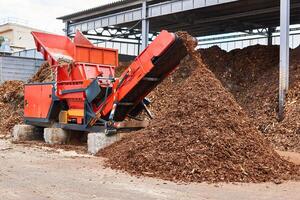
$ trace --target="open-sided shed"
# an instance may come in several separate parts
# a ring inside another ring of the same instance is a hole
[[[76,30],[80,30],[86,35],[94,40],[106,38],[110,41],[116,41],[117,38],[120,44],[137,44],[140,52],[140,40],[142,44],[141,49],[145,48],[149,42],[160,30],[165,29],[172,31],[184,30],[197,37],[224,33],[228,33],[241,31],[250,33],[254,30],[260,29],[261,32],[271,38],[272,34],[276,27],[280,26],[281,39],[280,40],[280,79],[279,88],[280,116],[284,109],[285,94],[288,90],[289,80],[289,30],[290,24],[300,24],[300,0],[199,0],[122,0],[110,4],[90,9],[60,17],[66,24],[66,34],[70,36],[74,35]]]

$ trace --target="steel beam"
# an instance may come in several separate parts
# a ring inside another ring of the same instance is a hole
[[[77,29],[83,31],[87,31],[109,26],[114,26],[118,25],[132,22],[136,22],[143,19],[143,8],[142,7],[133,9],[112,14],[92,19],[80,21],[69,25],[69,33],[74,33]],[[173,14],[191,10],[216,5],[232,2],[236,2],[238,0],[172,0],[168,1],[150,5],[147,6],[147,17],[148,19],[161,16]]]
[[[280,3],[280,63],[279,84],[279,120],[283,120],[284,116],[285,104],[285,100],[289,85],[289,37],[290,15],[290,0],[281,0]]]
[[[149,20],[147,14],[147,0],[144,0],[142,4],[142,50],[141,48],[142,52],[148,45],[149,39]]]
[[[262,37],[258,37],[238,39],[240,37],[231,38],[230,40],[230,38],[226,40],[226,38],[223,40],[219,40],[213,41],[215,40],[209,40],[205,41],[205,39],[198,38],[198,44],[199,44],[201,48],[201,46],[222,44],[226,44],[234,42],[238,42],[251,41],[263,39],[266,39],[266,37]],[[300,33],[291,33],[290,36],[300,36]],[[279,38],[281,36],[276,35],[274,36],[273,34],[272,38]],[[293,47],[295,48],[295,46],[293,43]]]
[[[208,44],[220,43],[215,41],[220,40],[222,40],[222,43],[225,42],[223,43],[232,42],[228,39],[235,39],[233,41],[243,41],[251,39],[251,38],[239,39],[237,38],[244,38],[244,37],[260,35],[261,34],[258,34],[254,33],[250,35],[246,33],[242,33],[244,34],[230,35],[223,36],[215,35],[214,37],[210,36],[210,37],[205,36],[201,37],[198,38],[199,43]],[[299,35],[299,33],[291,33],[291,32],[300,31],[300,28],[296,27],[298,28],[290,28],[290,36],[291,35]],[[272,37],[277,37],[278,33],[280,33],[280,30],[276,30],[274,27],[272,33],[273,33]],[[254,39],[262,39],[265,37],[255,37],[257,38],[253,38]],[[208,43],[203,43],[205,42],[210,42]],[[274,35],[275,34],[277,35]]]

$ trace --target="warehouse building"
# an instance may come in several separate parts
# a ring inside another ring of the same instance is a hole
[[[122,54],[135,55],[147,46],[162,28],[171,31],[176,31],[180,30],[187,31],[195,37],[199,37],[230,33],[242,32],[251,35],[259,35],[265,37],[269,46],[277,39],[273,39],[280,25],[280,71],[279,92],[280,112],[282,111],[289,82],[289,56],[290,34],[290,25],[300,24],[300,0],[191,0],[122,0],[110,4],[86,10],[57,18],[64,21],[66,25],[65,31],[68,36],[73,37],[77,29],[81,31],[98,45],[103,46],[117,48]],[[228,38],[212,38],[208,37],[208,41],[220,40],[222,41]],[[298,28],[291,30],[297,32]],[[226,37],[234,37],[230,35]]]

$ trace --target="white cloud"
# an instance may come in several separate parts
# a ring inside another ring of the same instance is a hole
[[[111,0],[0,0],[0,19],[9,17],[21,19],[25,21],[28,25],[44,30],[51,32],[58,33],[63,33],[62,30],[64,28],[64,24],[59,20],[55,18],[62,16],[79,11],[102,5],[115,1]]]

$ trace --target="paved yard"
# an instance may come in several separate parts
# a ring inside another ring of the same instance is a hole
[[[148,178],[140,178],[132,177],[126,174],[103,168],[103,159],[85,155],[81,155],[71,151],[54,151],[48,148],[34,147],[28,147],[21,145],[12,144],[8,141],[0,139],[0,199],[7,200],[13,199],[32,200],[39,199],[37,200],[50,199],[57,200],[61,199],[68,200],[87,199],[124,200],[137,199],[141,200],[162,199],[170,199],[225,200],[231,200],[235,199],[242,200],[252,200],[265,199],[274,200],[300,200],[300,182],[288,182],[278,185],[272,183],[260,184],[221,184],[217,185],[211,184],[179,184]]]

